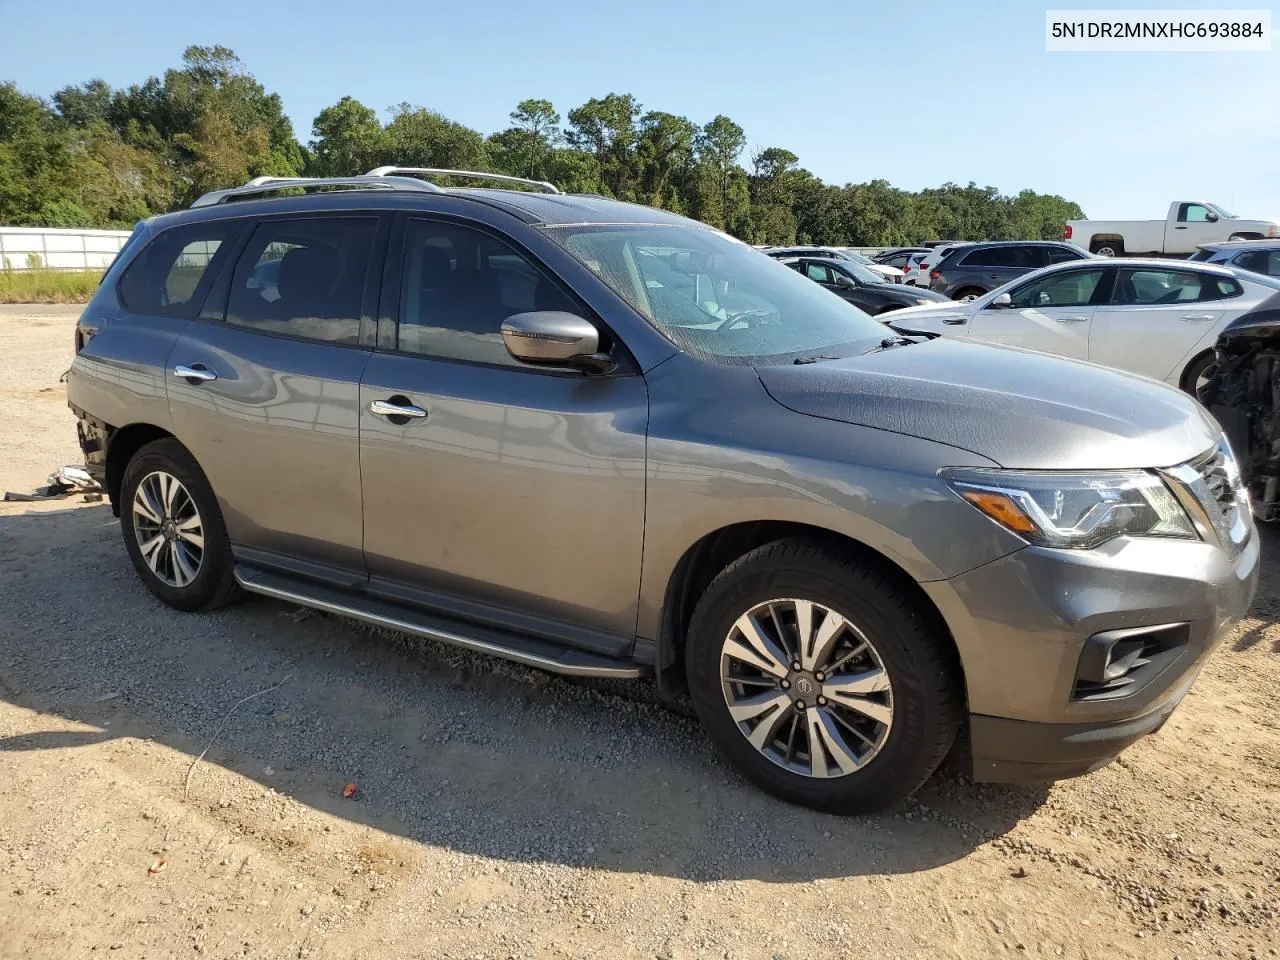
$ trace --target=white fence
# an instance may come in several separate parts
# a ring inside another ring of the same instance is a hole
[[[50,228],[31,228],[0,226],[0,268],[19,271],[43,268],[61,270],[105,270],[130,235],[130,231]]]

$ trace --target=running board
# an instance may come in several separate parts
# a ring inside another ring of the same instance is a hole
[[[556,645],[547,641],[401,606],[363,595],[355,595],[320,584],[237,563],[235,570],[236,581],[247,591],[425,637],[481,653],[495,656],[563,675],[633,679],[645,676],[645,668],[635,663]]]

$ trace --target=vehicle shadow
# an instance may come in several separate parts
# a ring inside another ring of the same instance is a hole
[[[68,505],[0,517],[0,700],[94,727],[81,733],[54,730],[0,739],[0,753],[87,748],[119,736],[153,740],[195,758],[217,733],[205,759],[334,816],[390,831],[421,843],[499,859],[570,864],[704,880],[749,879],[781,881],[922,871],[962,858],[979,844],[1004,834],[1043,803],[1049,790],[974,785],[953,769],[944,769],[908,803],[878,816],[839,819],[776,802],[740,779],[711,750],[686,704],[659,705],[650,682],[576,681],[270,601],[256,599],[212,614],[180,614],[161,605],[138,582],[119,541],[119,527],[106,506]],[[220,798],[198,767],[192,773],[188,803],[211,810]],[[342,798],[347,781],[359,784],[355,800]],[[239,700],[278,684],[276,689],[233,708]],[[182,797],[184,767],[173,783],[176,797]]]
[[[1250,616],[1258,622],[1246,629],[1232,644],[1232,649],[1239,652],[1251,649],[1271,638],[1270,651],[1280,655],[1280,567],[1263,564],[1257,596],[1250,611]],[[1275,524],[1259,525],[1260,547],[1265,558],[1280,549],[1280,528]]]

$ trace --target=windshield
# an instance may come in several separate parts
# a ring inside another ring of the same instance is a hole
[[[850,250],[845,250],[841,252],[845,255],[844,256],[856,263],[863,265],[871,264],[873,261],[861,254]]]
[[[880,343],[887,334],[884,326],[838,296],[769,257],[715,230],[677,225],[578,225],[545,228],[547,234],[593,271],[598,277],[684,351],[701,358],[732,364],[775,363],[806,356],[848,356]]]
[[[1221,218],[1228,219],[1238,219],[1237,215],[1227,211],[1224,207],[1216,204],[1205,204],[1211,209],[1217,213]]]
[[[841,261],[832,267],[849,275],[864,284],[880,284],[888,282],[884,276],[863,266],[859,263],[851,261]]]

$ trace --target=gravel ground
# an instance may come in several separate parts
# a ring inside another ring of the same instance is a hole
[[[181,615],[158,604],[134,578],[107,506],[69,501],[0,505],[0,959],[15,957],[533,957],[670,958],[1275,957],[1280,946],[1280,728],[1280,566],[1268,558],[1256,610],[1214,657],[1193,692],[1164,729],[1094,776],[1033,790],[974,785],[952,770],[940,774],[912,801],[877,817],[841,820],[785,806],[751,789],[712,754],[686,707],[660,707],[647,684],[572,681],[261,599],[209,615]],[[59,377],[68,364],[74,308],[0,308],[0,489],[31,489],[78,455]]]

